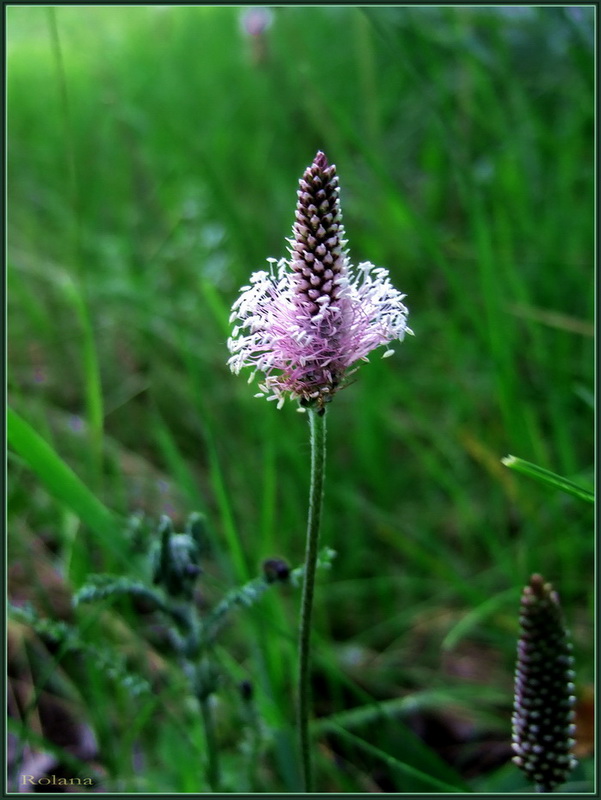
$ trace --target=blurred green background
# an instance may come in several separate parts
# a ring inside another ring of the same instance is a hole
[[[14,692],[15,739],[61,750],[40,708],[47,693],[94,733],[105,787],[115,791],[203,791],[197,722],[192,709],[182,713],[182,683],[155,651],[134,608],[72,611],[68,597],[90,572],[126,571],[141,561],[127,517],[142,512],[150,528],[166,512],[181,526],[190,511],[202,511],[208,520],[202,600],[209,605],[276,554],[295,566],[303,560],[309,454],[307,423],[290,402],[279,412],[226,367],[229,307],[253,271],[285,255],[294,215],[298,178],[320,148],[337,167],[351,259],[386,267],[410,310],[411,337],[385,362],[374,356],[328,410],[329,444],[322,542],[338,552],[331,571],[320,573],[315,628],[315,705],[324,725],[317,753],[321,784],[328,791],[432,791],[432,786],[397,765],[405,762],[459,790],[522,791],[525,781],[507,762],[519,592],[535,570],[555,583],[575,642],[582,763],[571,787],[586,792],[590,745],[585,734],[593,669],[593,515],[590,506],[510,472],[499,460],[510,452],[590,488],[593,477],[593,7],[357,7],[15,6],[7,7],[8,115],[8,314],[9,402],[26,426],[13,435],[8,488],[12,598],[45,618],[71,624],[87,647],[111,648],[124,659],[120,675],[111,675],[91,657],[73,664],[23,623],[13,630],[17,680],[30,686],[29,705]],[[296,791],[292,702],[298,592],[282,589],[233,621],[223,640],[224,689],[220,694],[221,742],[231,790]],[[241,777],[240,703],[232,684],[250,678],[263,731],[257,776]],[[67,465],[103,506],[86,506],[62,466]],[[120,521],[113,535],[98,536],[106,506]],[[142,675],[154,691],[138,696],[123,677]],[[355,739],[336,736],[336,718]],[[38,453],[32,429],[50,446]]]

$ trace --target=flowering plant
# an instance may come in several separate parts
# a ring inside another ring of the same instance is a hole
[[[349,261],[340,206],[338,180],[335,165],[329,165],[324,152],[319,152],[301,177],[289,259],[270,259],[270,271],[262,270],[254,273],[249,286],[244,286],[233,307],[230,322],[237,322],[227,343],[231,354],[228,364],[236,375],[243,367],[252,367],[251,381],[257,371],[265,375],[258,396],[278,401],[278,407],[282,406],[287,395],[300,400],[301,406],[315,405],[321,409],[344,384],[351,366],[377,348],[412,332],[407,326],[407,310],[402,301],[405,296],[393,288],[386,270],[365,261],[354,268]],[[387,348],[384,357],[393,353]]]
[[[289,259],[270,259],[270,271],[256,271],[233,305],[230,321],[236,323],[228,342],[230,353],[229,366],[236,375],[244,367],[253,367],[250,382],[258,371],[264,376],[257,396],[277,401],[280,409],[288,396],[300,400],[300,410],[308,409],[311,435],[311,475],[304,578],[300,617],[299,645],[298,724],[304,792],[312,792],[312,750],[309,731],[310,647],[311,621],[325,470],[326,436],[325,413],[327,404],[345,383],[355,362],[366,359],[371,350],[412,333],[406,323],[408,312],[402,302],[405,297],[392,286],[387,271],[364,261],[355,270],[349,261],[340,206],[338,180],[335,169],[320,150],[300,181],[293,235],[289,242]],[[383,357],[394,352],[388,347]]]

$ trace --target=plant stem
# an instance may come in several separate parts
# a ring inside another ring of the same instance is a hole
[[[210,704],[211,696],[210,695],[199,698],[207,751],[207,779],[212,792],[217,793],[220,791],[220,780],[219,757],[216,740],[212,710]]]
[[[189,596],[185,605],[179,607],[172,603],[172,617],[179,627],[183,627],[186,633],[183,645],[185,656],[183,663],[184,671],[195,691],[200,710],[206,750],[206,778],[212,793],[220,793],[221,776],[219,758],[219,753],[211,704],[215,678],[212,670],[211,651],[206,645],[205,634],[196,607]]]
[[[310,646],[311,624],[321,511],[323,495],[326,434],[325,410],[308,409],[311,438],[311,478],[305,564],[301,607],[299,649],[298,719],[303,785],[303,792],[308,793],[313,791],[312,782],[311,746],[309,734],[310,685]]]

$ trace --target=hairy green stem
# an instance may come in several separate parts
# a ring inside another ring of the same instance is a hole
[[[320,523],[324,484],[326,432],[325,410],[308,409],[311,437],[311,477],[305,565],[301,606],[299,650],[298,721],[303,784],[303,791],[308,793],[313,792],[311,747],[309,731],[310,691],[310,646],[311,624]]]

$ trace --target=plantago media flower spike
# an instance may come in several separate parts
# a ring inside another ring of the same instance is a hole
[[[402,301],[405,296],[393,288],[387,271],[365,261],[354,268],[349,261],[340,206],[338,180],[335,166],[329,164],[324,152],[318,152],[312,164],[305,171],[299,183],[298,199],[288,259],[268,259],[271,268],[254,273],[233,306],[230,321],[236,323],[227,344],[231,354],[228,364],[237,375],[244,366],[253,368],[249,383],[259,371],[264,376],[257,396],[265,396],[282,406],[287,396],[298,399],[302,406],[316,406],[321,412],[348,377],[350,368],[376,348],[413,333],[406,325],[408,312]],[[387,348],[384,357],[393,353]]]
[[[514,763],[522,769],[540,792],[550,792],[565,781],[576,761],[571,752],[575,727],[573,723],[574,685],[573,658],[562,616],[558,595],[540,575],[534,574],[522,593],[520,618],[521,634],[518,643],[513,718],[513,735]]]

